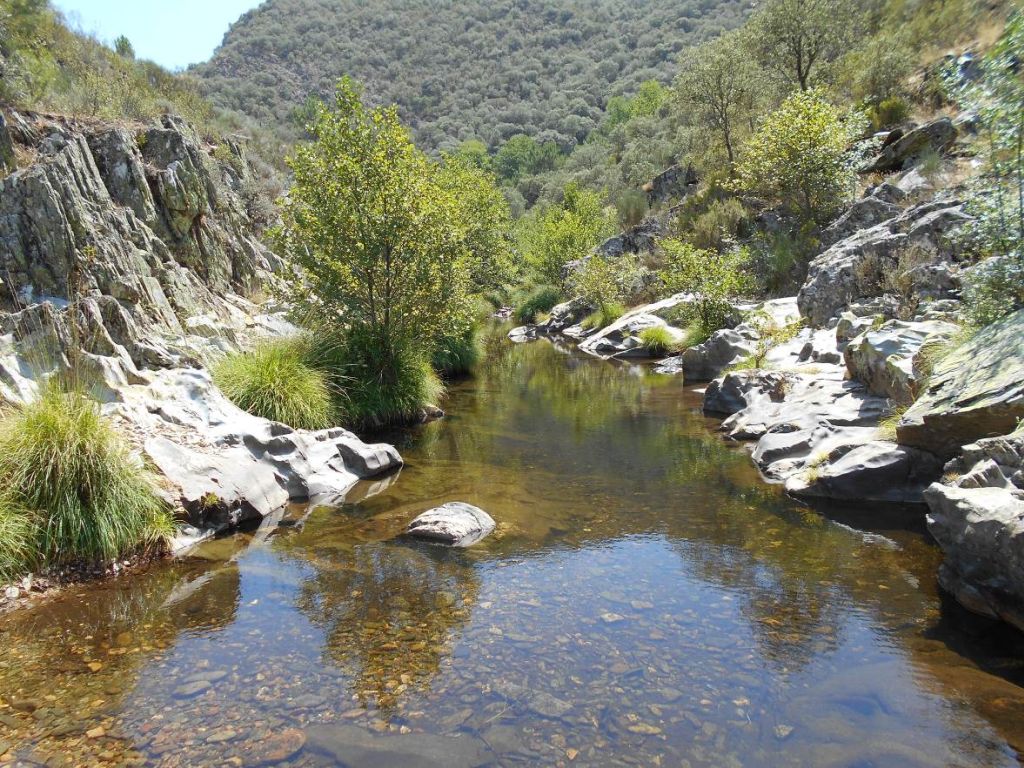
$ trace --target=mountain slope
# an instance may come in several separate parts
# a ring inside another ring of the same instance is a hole
[[[669,79],[678,50],[740,23],[750,5],[749,0],[269,0],[234,23],[211,61],[194,69],[215,102],[265,121],[288,121],[309,95],[326,96],[344,73],[364,84],[369,101],[398,104],[404,120],[413,126],[421,144],[430,148],[448,148],[469,137],[480,137],[492,146],[516,133],[541,134],[566,146],[584,138],[594,126],[607,97],[632,90],[646,78]]]

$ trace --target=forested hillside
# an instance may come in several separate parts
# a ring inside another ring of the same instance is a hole
[[[413,127],[419,145],[431,149],[449,149],[474,136],[492,147],[521,132],[559,145],[564,150],[585,139],[596,126],[609,96],[634,92],[645,79],[671,80],[680,50],[740,24],[751,4],[748,0],[367,0],[270,0],[235,23],[210,62],[195,68],[216,104],[268,121],[292,121],[308,96],[328,97],[339,77],[346,74],[363,84],[372,103],[398,103],[403,120]]]

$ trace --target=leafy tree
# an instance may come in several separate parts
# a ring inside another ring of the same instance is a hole
[[[751,60],[741,33],[730,33],[693,50],[684,57],[676,84],[677,91],[684,107],[694,111],[701,125],[721,134],[731,172],[735,159],[735,137],[744,119],[750,117],[758,94],[760,73]]]
[[[657,115],[664,105],[668,102],[670,91],[658,81],[651,79],[643,82],[635,95],[629,102],[630,112],[630,117],[648,117]]]
[[[295,182],[282,210],[283,224],[277,237],[281,249],[301,271],[293,286],[296,305],[317,324],[326,327],[347,327],[373,355],[380,371],[411,348],[427,352],[432,339],[459,334],[470,323],[467,296],[473,254],[465,215],[470,206],[459,200],[451,187],[452,175],[415,148],[407,130],[400,123],[395,108],[365,109],[353,84],[346,78],[338,83],[333,110],[320,105],[312,130],[314,142],[297,148],[289,163]]]
[[[460,144],[454,153],[459,159],[468,164],[482,170],[490,170],[492,163],[487,146],[484,142],[478,139],[467,139]]]
[[[571,275],[569,281],[572,294],[582,298],[591,306],[595,308],[603,315],[607,315],[610,304],[621,302],[624,294],[623,283],[628,277],[625,273],[628,266],[621,260],[615,260],[594,254],[584,259]]]
[[[751,280],[744,270],[749,258],[747,251],[743,249],[721,254],[712,250],[703,250],[681,240],[665,239],[660,246],[666,262],[660,275],[667,289],[673,293],[689,293],[693,299],[684,307],[687,321],[698,324],[702,337],[724,326],[733,311],[733,302],[752,288]]]
[[[768,0],[751,21],[751,38],[755,43],[763,64],[804,91],[812,87],[815,73],[825,65],[841,56],[858,37],[862,14],[859,3],[846,0]]]
[[[562,204],[536,210],[532,215],[521,220],[519,231],[520,247],[530,270],[541,282],[562,285],[564,281],[564,266],[570,262],[583,258],[613,230],[612,218],[604,207],[600,195],[571,184],[565,188]]]
[[[116,54],[125,59],[134,60],[135,58],[135,53],[133,45],[127,37],[121,34],[115,41],[114,45]]]
[[[512,223],[509,202],[496,184],[493,176],[463,155],[445,156],[440,176],[441,184],[459,206],[458,219],[464,228],[464,243],[468,252],[471,286],[475,292],[510,285],[519,271],[512,245],[511,231]]]
[[[862,121],[845,115],[826,100],[820,91],[806,91],[792,94],[779,109],[769,115],[745,146],[744,155],[738,166],[739,183],[745,189],[768,198],[798,216],[804,225],[823,225],[850,195],[856,182],[856,175],[848,148],[863,126]]]
[[[554,142],[539,143],[531,137],[524,134],[517,134],[504,143],[493,158],[493,167],[500,177],[510,182],[515,183],[525,176],[530,176],[555,169],[561,158],[561,152]]]

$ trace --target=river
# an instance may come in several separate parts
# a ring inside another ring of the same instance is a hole
[[[340,508],[291,508],[279,524],[207,543],[188,559],[78,590],[0,620],[0,749],[23,765],[347,765],[371,768],[482,765],[743,767],[766,766],[1016,766],[1024,743],[1024,644],[1012,631],[971,617],[938,593],[935,575],[941,557],[920,524],[921,512],[871,507],[810,511],[760,481],[743,449],[726,443],[700,411],[700,395],[676,378],[586,358],[545,341],[516,347],[496,333],[477,377],[454,386],[446,419],[391,435],[408,463],[398,476],[358,486]],[[395,540],[404,525],[418,512],[452,499],[479,505],[499,521],[496,534],[468,550],[450,550]]]

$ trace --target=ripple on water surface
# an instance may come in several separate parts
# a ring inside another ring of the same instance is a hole
[[[801,508],[760,483],[743,451],[726,445],[699,412],[699,397],[676,380],[565,354],[547,343],[513,347],[495,339],[478,378],[455,388],[448,420],[394,436],[409,464],[398,477],[359,486],[340,509],[291,509],[283,525],[206,544],[191,558],[0,619],[0,753],[30,764],[453,766],[498,765],[830,766],[1016,766],[1024,711],[1017,637],[998,627],[979,623],[940,599],[933,582],[939,556],[921,533],[899,529],[864,532]],[[498,533],[474,548],[455,551],[393,540],[409,519],[430,506],[457,498],[480,505],[499,522]],[[873,510],[846,509],[841,518],[862,523]]]

